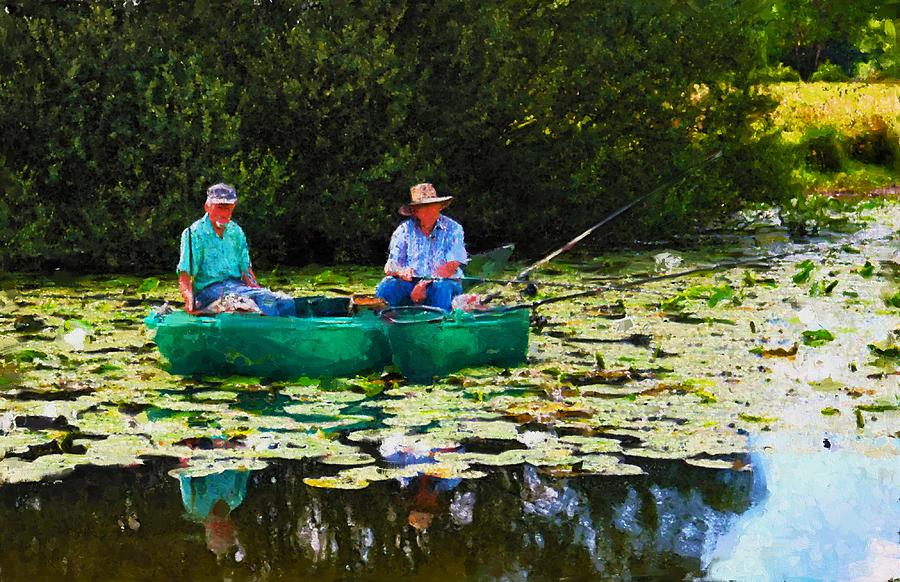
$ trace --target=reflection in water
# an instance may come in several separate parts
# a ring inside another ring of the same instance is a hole
[[[219,473],[200,476],[192,476],[183,472],[174,474],[179,479],[182,503],[190,519],[202,522],[206,530],[207,546],[220,560],[233,550],[236,561],[242,561],[244,553],[237,536],[237,532],[230,513],[242,503],[246,494],[249,475],[249,471],[227,470]]]
[[[134,577],[172,579],[315,577],[319,579],[426,577],[466,579],[534,579],[702,575],[700,556],[750,504],[750,473],[701,469],[675,462],[649,461],[643,466],[648,475],[628,477],[561,477],[528,465],[490,472],[485,478],[462,481],[421,476],[410,479],[374,483],[364,490],[317,489],[303,484],[303,477],[323,470],[306,462],[282,462],[252,473],[232,471],[176,481],[167,475],[172,466],[155,460],[140,468],[112,470],[85,469],[57,483],[10,485],[0,488],[0,519],[22,525],[0,531],[0,572],[12,578],[63,576],[74,579]],[[132,512],[141,525],[139,529],[118,526],[125,512]],[[205,524],[205,536],[198,531],[197,522]],[[151,571],[144,569],[148,559],[155,564]]]
[[[443,479],[431,475],[377,482],[362,490],[321,489],[305,485],[304,478],[328,469],[310,462],[278,462],[257,471],[230,470],[192,475],[168,461],[148,459],[145,465],[128,469],[81,468],[62,481],[0,486],[0,520],[18,527],[0,529],[0,571],[5,579],[65,577],[69,579],[269,579],[313,577],[319,579],[455,578],[485,580],[708,577],[712,579],[886,579],[897,575],[900,471],[896,463],[898,444],[833,437],[768,436],[754,442],[754,472],[704,469],[673,461],[644,461],[645,476],[571,476],[529,465],[490,470],[482,479]],[[429,455],[403,451],[410,467],[429,462]]]
[[[764,580],[802,579],[817,580],[885,580],[900,576],[900,545],[897,541],[897,528],[900,523],[900,465],[897,461],[900,445],[896,439],[873,442],[832,436],[814,436],[785,433],[755,440],[752,458],[756,473],[755,506],[742,515],[726,535],[718,539],[714,549],[703,554],[709,576],[715,579]]]

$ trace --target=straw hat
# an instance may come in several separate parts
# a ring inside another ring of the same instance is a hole
[[[446,207],[452,199],[452,196],[437,196],[437,193],[433,185],[429,183],[422,183],[414,185],[410,188],[411,202],[403,206],[399,209],[399,213],[404,216],[411,216],[410,210],[412,207],[438,203],[443,203],[443,207]]]

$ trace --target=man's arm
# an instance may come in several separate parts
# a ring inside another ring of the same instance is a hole
[[[404,222],[397,228],[392,235],[389,247],[389,255],[384,270],[386,275],[390,277],[397,277],[406,281],[411,281],[415,275],[414,270],[407,266],[407,234]]]
[[[456,276],[458,269],[468,261],[468,256],[464,242],[464,233],[462,227],[456,223],[453,223],[453,229],[445,251],[446,262],[435,267],[434,276],[441,278],[452,278]]]
[[[192,314],[198,313],[195,307],[195,300],[193,292],[193,284],[191,274],[183,271],[179,273],[179,290],[185,302],[185,311]]]
[[[241,242],[241,254],[239,268],[241,274],[241,278],[245,285],[255,288],[260,288],[260,286],[253,271],[250,260],[249,252],[249,248],[246,237],[242,230],[240,230]]]
[[[182,232],[180,248],[180,256],[178,266],[176,267],[179,277],[179,290],[185,302],[185,311],[192,314],[196,313],[195,297],[193,291],[193,278],[197,271],[198,257],[194,256],[191,240],[191,235],[190,226]]]
[[[461,267],[462,263],[458,261],[450,261],[445,263],[444,263],[435,268],[435,276],[439,278],[451,278],[455,277],[457,270]]]

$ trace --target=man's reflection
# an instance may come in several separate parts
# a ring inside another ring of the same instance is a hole
[[[242,503],[246,495],[249,471],[226,470],[220,473],[201,476],[192,476],[185,474],[178,474],[183,505],[190,519],[201,523],[205,526],[207,547],[220,559],[233,552],[236,561],[241,561],[245,554],[237,536],[237,532],[230,513]]]

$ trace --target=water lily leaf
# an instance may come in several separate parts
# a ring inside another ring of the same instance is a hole
[[[590,474],[606,475],[625,476],[642,475],[646,472],[638,466],[621,462],[617,458],[607,455],[590,455],[581,458],[581,473]]]
[[[189,461],[187,466],[170,470],[168,474],[176,479],[180,477],[202,477],[219,474],[225,471],[257,471],[265,469],[268,465],[266,462],[255,459],[227,459],[203,460],[193,459]]]
[[[155,290],[159,287],[160,281],[158,278],[152,277],[144,279],[138,287],[136,291],[139,294],[144,294],[149,293]]]
[[[354,452],[352,453],[340,453],[327,455],[319,460],[319,462],[330,465],[364,465],[373,463],[377,460],[369,454]]]
[[[359,490],[368,487],[370,481],[363,478],[357,478],[350,476],[338,474],[339,475],[314,478],[307,477],[303,479],[304,484],[315,488],[332,489]]]
[[[777,421],[778,419],[774,417],[767,417],[761,416],[745,413],[738,414],[738,418],[746,422],[757,423],[771,423]]]
[[[36,361],[45,360],[49,358],[48,354],[38,350],[27,349],[16,352],[14,356],[14,360],[19,363],[32,363]]]
[[[94,330],[93,326],[85,320],[80,319],[71,318],[66,320],[63,327],[67,331],[71,331],[77,329],[81,329],[91,334]]]
[[[809,259],[807,259],[797,264],[797,272],[792,277],[793,282],[798,285],[805,283],[810,279],[811,274],[815,268],[815,264]]]
[[[10,453],[19,454],[25,453],[29,448],[47,444],[52,442],[56,437],[53,433],[46,431],[16,430],[7,434],[0,434],[0,459]]]
[[[750,470],[750,466],[736,459],[733,460],[698,458],[689,458],[684,461],[690,465],[702,468],[720,470],[734,470],[743,471]]]
[[[600,453],[617,453],[622,452],[622,446],[619,440],[614,439],[573,435],[561,437],[559,443],[575,446],[576,452],[583,454]]]
[[[249,388],[261,386],[262,382],[260,378],[243,376],[230,376],[221,383],[221,388],[226,389],[241,390],[245,390]]]
[[[798,351],[799,345],[798,343],[794,343],[790,348],[781,348],[781,347],[766,349],[760,346],[755,347],[749,350],[751,353],[768,358],[781,357],[786,357],[791,358],[795,357]]]
[[[900,308],[900,290],[892,294],[888,294],[884,297],[884,301],[886,305],[896,308]]]
[[[584,386],[596,384],[620,384],[632,381],[640,381],[651,376],[648,374],[643,374],[637,370],[627,369],[600,369],[560,375],[560,381],[578,386]]]
[[[719,303],[723,301],[732,299],[735,295],[734,290],[730,285],[722,285],[712,289],[706,304],[710,307],[714,307]]]
[[[288,405],[284,407],[284,413],[301,416],[324,416],[337,418],[341,412],[341,406],[327,402],[304,402],[304,403]]]
[[[60,478],[70,473],[80,464],[84,462],[84,456],[69,454],[53,454],[39,457],[32,461],[27,461],[17,457],[10,457],[0,460],[0,484],[8,484],[32,482],[37,482],[51,478]]]
[[[807,346],[814,347],[819,347],[834,340],[835,336],[827,330],[823,329],[819,329],[815,330],[806,330],[801,333],[802,339],[802,343]]]
[[[858,272],[861,277],[865,278],[870,278],[874,275],[875,267],[871,262],[867,260],[864,265],[860,268]]]

